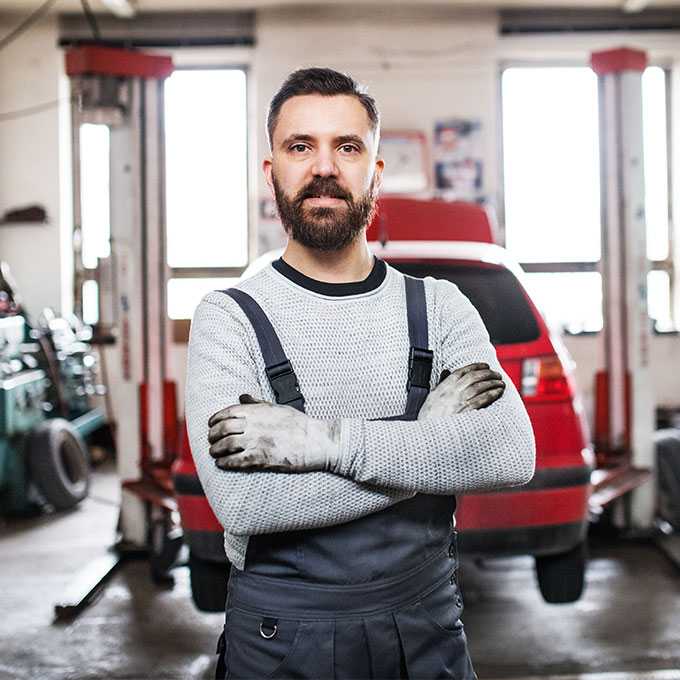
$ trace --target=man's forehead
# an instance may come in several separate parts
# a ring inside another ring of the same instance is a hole
[[[295,96],[285,101],[280,110],[274,135],[280,140],[292,134],[310,135],[315,137],[353,135],[370,138],[372,134],[371,124],[366,110],[356,97],[349,95],[339,95],[325,96],[313,94]]]

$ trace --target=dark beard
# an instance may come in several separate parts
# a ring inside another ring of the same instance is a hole
[[[355,202],[350,194],[340,188],[334,179],[329,177],[315,177],[311,183],[297,193],[293,200],[287,197],[278,183],[274,175],[272,175],[273,184],[278,212],[286,233],[301,244],[309,248],[327,252],[340,250],[352,243],[371,221],[375,213],[377,196],[375,194],[375,175],[368,190]],[[322,195],[344,199],[348,207],[317,207],[305,209],[303,203],[306,198]]]

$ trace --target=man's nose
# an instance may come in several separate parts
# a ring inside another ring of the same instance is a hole
[[[316,176],[338,176],[338,169],[332,152],[320,150],[315,157],[312,169],[312,173]]]

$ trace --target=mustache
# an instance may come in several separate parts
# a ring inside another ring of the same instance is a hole
[[[317,178],[306,187],[299,192],[296,198],[296,203],[302,203],[305,199],[322,196],[341,199],[351,202],[351,195],[342,189],[334,180],[330,180],[323,178]]]

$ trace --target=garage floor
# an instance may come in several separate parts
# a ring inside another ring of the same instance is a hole
[[[187,569],[177,569],[175,589],[164,590],[151,584],[145,562],[131,561],[116,574],[97,601],[70,624],[52,624],[54,604],[63,597],[75,573],[89,561],[102,555],[113,539],[117,513],[118,487],[112,470],[97,469],[91,496],[76,510],[56,516],[0,522],[0,678],[63,679],[88,678],[212,678],[214,671],[214,646],[222,624],[222,614],[207,615],[197,612],[190,601]],[[475,666],[480,679],[559,677],[563,680],[680,680],[680,573],[653,545],[642,543],[608,545],[601,543],[592,547],[585,597],[577,604],[557,606],[544,604],[535,585],[531,558],[492,560],[480,565],[464,559],[461,571],[465,610],[463,617]]]

